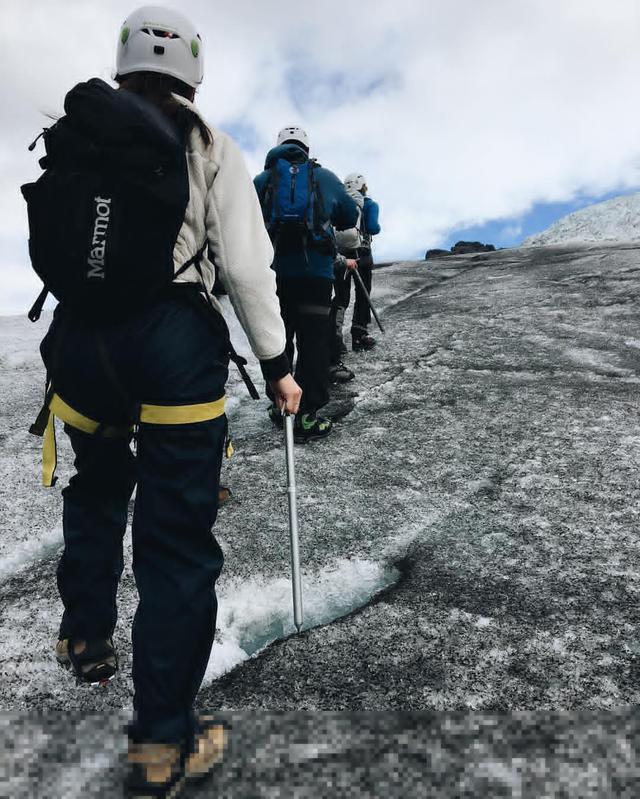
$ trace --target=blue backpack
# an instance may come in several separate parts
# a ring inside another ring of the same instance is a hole
[[[306,255],[307,246],[311,246],[320,252],[335,255],[336,250],[332,227],[324,211],[322,200],[314,176],[315,162],[310,160],[296,164],[284,159],[278,159],[271,169],[271,173],[265,208],[265,223],[276,249],[280,238],[284,236],[288,239],[300,237]]]

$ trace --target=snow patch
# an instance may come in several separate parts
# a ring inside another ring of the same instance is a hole
[[[4,557],[0,564],[0,583],[26,567],[52,554],[63,542],[62,524],[60,524],[53,528],[39,533],[39,537],[35,539],[29,539],[21,542],[8,557]]]
[[[42,381],[44,385],[44,368],[39,353],[39,343],[47,331],[51,314],[43,314],[41,325],[34,325],[23,316],[0,317],[0,371],[9,373],[41,368],[43,374]]]
[[[611,359],[616,357],[614,353],[607,353],[607,358],[603,352],[598,350],[587,348],[568,348],[563,351],[565,355],[577,364],[586,366],[593,369],[602,369],[622,375],[626,375],[630,374],[629,370],[621,368],[610,363]]]
[[[219,628],[205,676],[205,683],[214,680],[275,641],[286,637],[294,633],[291,580],[287,577],[266,581],[257,576],[220,590],[218,622]],[[304,630],[329,623],[369,603],[372,597],[396,582],[400,576],[398,569],[363,559],[340,559],[332,569],[315,575],[303,575]]]

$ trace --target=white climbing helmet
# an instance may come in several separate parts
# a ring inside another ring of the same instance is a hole
[[[195,88],[203,81],[203,48],[201,38],[194,26],[181,13],[159,6],[144,6],[131,13],[123,23],[119,37],[116,62],[117,74],[122,76],[140,71],[160,73],[171,76]]]
[[[365,176],[360,173],[353,172],[346,176],[344,180],[344,184],[345,188],[349,191],[361,191],[364,186],[366,186],[366,180]]]
[[[295,141],[300,143],[308,149],[309,149],[309,139],[308,135],[304,129],[298,126],[289,126],[284,128],[278,133],[277,140],[277,145],[280,145],[288,141]]]

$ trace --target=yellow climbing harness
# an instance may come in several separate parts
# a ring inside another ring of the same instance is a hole
[[[105,425],[82,414],[74,409],[57,394],[53,393],[48,404],[48,416],[43,434],[42,478],[44,487],[54,486],[57,461],[57,450],[55,434],[55,418],[83,432],[93,435],[99,431],[102,436],[109,438],[127,436],[133,431],[134,425],[126,426]],[[170,406],[142,404],[140,408],[138,424],[165,425],[173,425],[192,424],[212,420],[225,414],[225,396],[211,402]],[[227,457],[231,457],[233,450],[231,439],[227,437],[226,446]]]

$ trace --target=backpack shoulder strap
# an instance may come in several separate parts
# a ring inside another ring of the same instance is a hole
[[[269,169],[269,176],[266,183],[263,205],[264,218],[267,226],[271,225],[273,221],[272,217],[274,212],[274,201],[277,191],[277,187],[279,183],[279,174],[276,160]]]
[[[324,227],[328,219],[323,196],[316,178],[316,171],[320,166],[316,159],[309,159],[310,196],[312,197],[313,211],[313,229],[318,230]]]
[[[184,294],[184,295],[194,303],[197,308],[204,309],[209,313],[213,313],[213,315],[222,319],[225,338],[225,343],[230,359],[235,364],[250,395],[255,400],[259,400],[260,396],[246,369],[247,360],[242,356],[237,353],[231,341],[229,329],[225,319],[216,307],[209,293],[206,288],[204,277],[201,266],[202,255],[207,243],[206,241],[200,251],[200,256],[196,261],[196,255],[191,260],[198,273],[200,280],[200,290],[197,295]],[[188,262],[189,266],[193,265]]]

